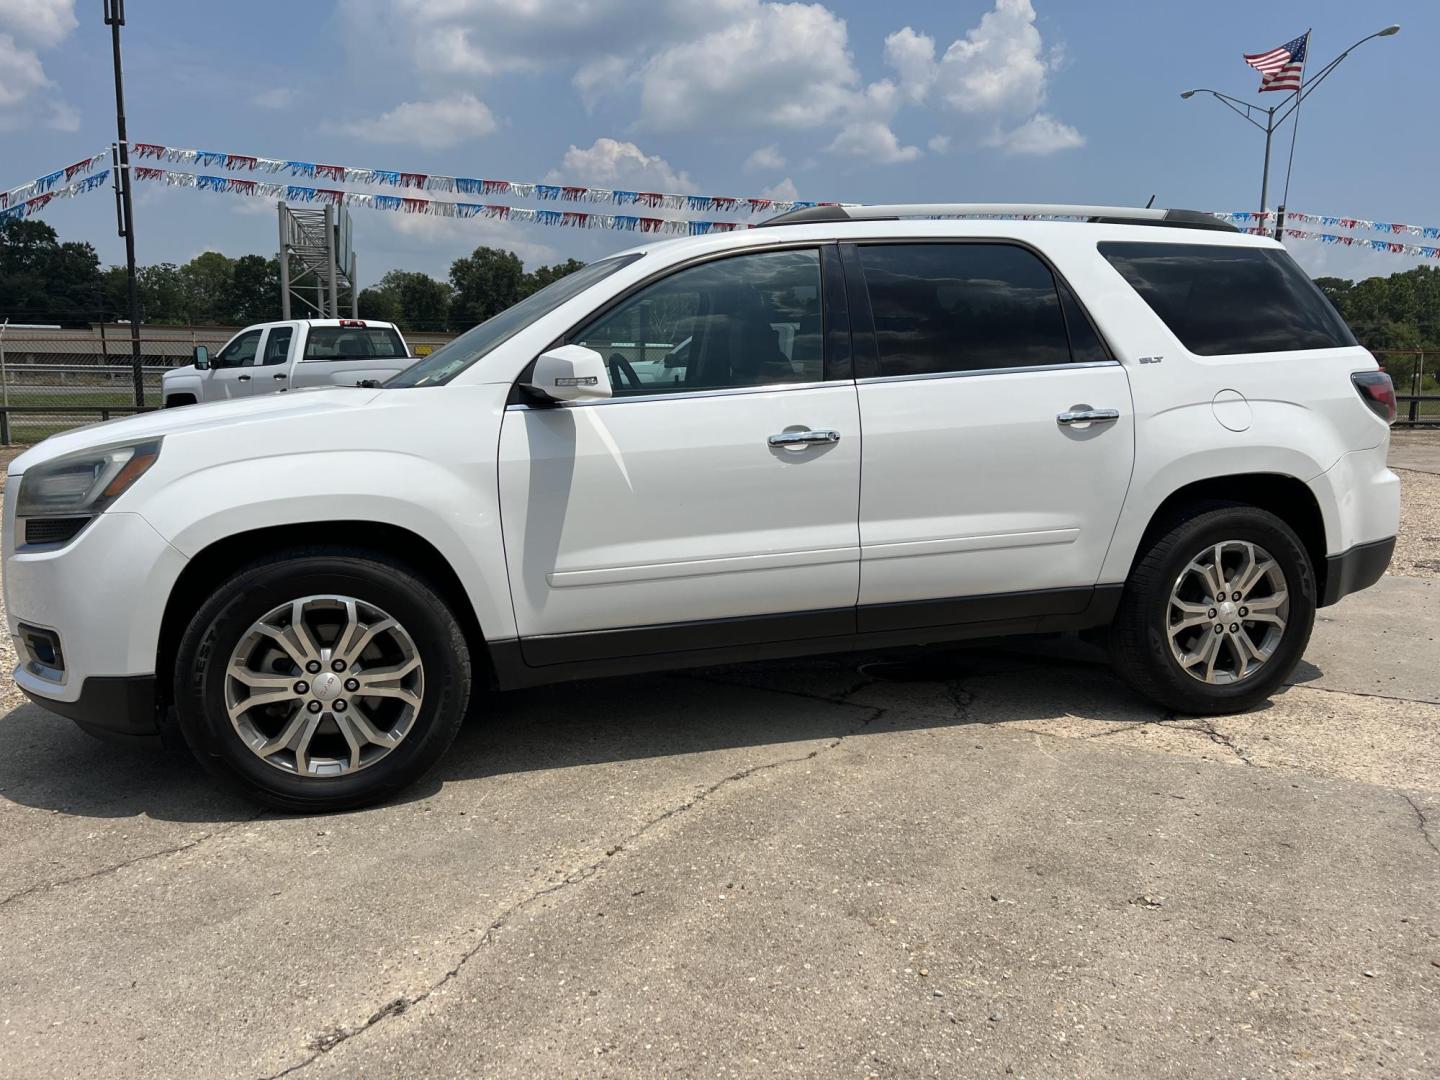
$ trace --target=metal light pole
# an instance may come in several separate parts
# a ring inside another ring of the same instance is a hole
[[[1299,106],[1354,49],[1374,38],[1393,36],[1399,32],[1400,25],[1390,25],[1357,41],[1321,68],[1317,74],[1306,80],[1301,90],[1288,102],[1278,106],[1264,107],[1239,99],[1210,88],[1195,88],[1180,92],[1181,99],[1189,99],[1196,94],[1209,94],[1249,123],[1265,133],[1265,141],[1260,208],[1262,215],[1268,212],[1268,185],[1273,134],[1285,121],[1293,116]],[[1278,239],[1281,225],[1277,220],[1275,232]],[[1264,114],[1264,123],[1256,118],[1256,114]]]
[[[125,239],[128,298],[132,358],[132,378],[136,406],[145,405],[140,336],[140,311],[136,270],[129,159],[125,117],[120,35],[120,29],[125,23],[124,0],[104,0],[104,23],[111,28],[117,116],[117,138],[114,177],[117,195],[118,234]]]

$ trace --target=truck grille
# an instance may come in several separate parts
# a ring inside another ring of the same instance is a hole
[[[89,521],[90,517],[64,517],[62,518],[29,518],[24,521],[25,531],[24,542],[28,545],[48,545],[63,544],[74,538]]]

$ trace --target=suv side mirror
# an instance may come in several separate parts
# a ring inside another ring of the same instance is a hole
[[[566,345],[545,352],[536,359],[529,380],[522,384],[526,389],[555,402],[611,398],[611,388],[605,361],[599,352],[580,345]]]
[[[210,366],[207,346],[198,345],[193,348],[193,365],[198,370],[208,370]]]

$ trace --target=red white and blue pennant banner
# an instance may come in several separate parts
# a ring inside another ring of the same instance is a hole
[[[11,208],[45,194],[54,192],[57,185],[72,181],[78,176],[89,174],[95,166],[106,160],[110,155],[109,151],[105,150],[60,169],[35,179],[4,192],[0,192],[0,210]]]
[[[284,173],[297,178],[476,195],[499,195],[530,200],[580,202],[700,212],[770,214],[819,205],[812,201],[667,193],[513,181],[394,170],[364,168],[172,147],[160,144],[133,143],[129,146],[137,160],[149,159],[242,172]]]
[[[678,235],[698,235],[739,230],[748,226],[735,222],[524,208],[500,204],[463,202],[419,197],[403,197],[183,172],[143,166],[131,166],[135,180],[163,182],[167,185],[299,203],[327,203],[338,206],[356,206],[378,210],[456,218],[481,217],[556,226]]]
[[[29,217],[42,210],[54,200],[70,198],[92,191],[102,186],[110,179],[110,169],[104,169],[76,182],[60,187],[46,190],[23,201],[14,202],[0,209],[0,221],[18,220]]]
[[[1356,230],[1375,231],[1396,235],[1418,236],[1430,239],[1440,238],[1440,226],[1423,226],[1332,215],[1322,215],[1286,210],[1285,221]],[[1239,225],[1258,225],[1273,221],[1278,212],[1256,212],[1240,211],[1217,213],[1213,215]]]

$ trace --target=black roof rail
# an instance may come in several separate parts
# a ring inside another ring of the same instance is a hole
[[[1049,218],[1078,219],[1094,223],[1160,226],[1234,232],[1239,231],[1235,226],[1204,211],[1059,204],[956,203],[952,204],[827,204],[799,209],[768,219],[756,227],[764,227],[849,221],[877,221],[910,218],[937,219],[962,218]]]

